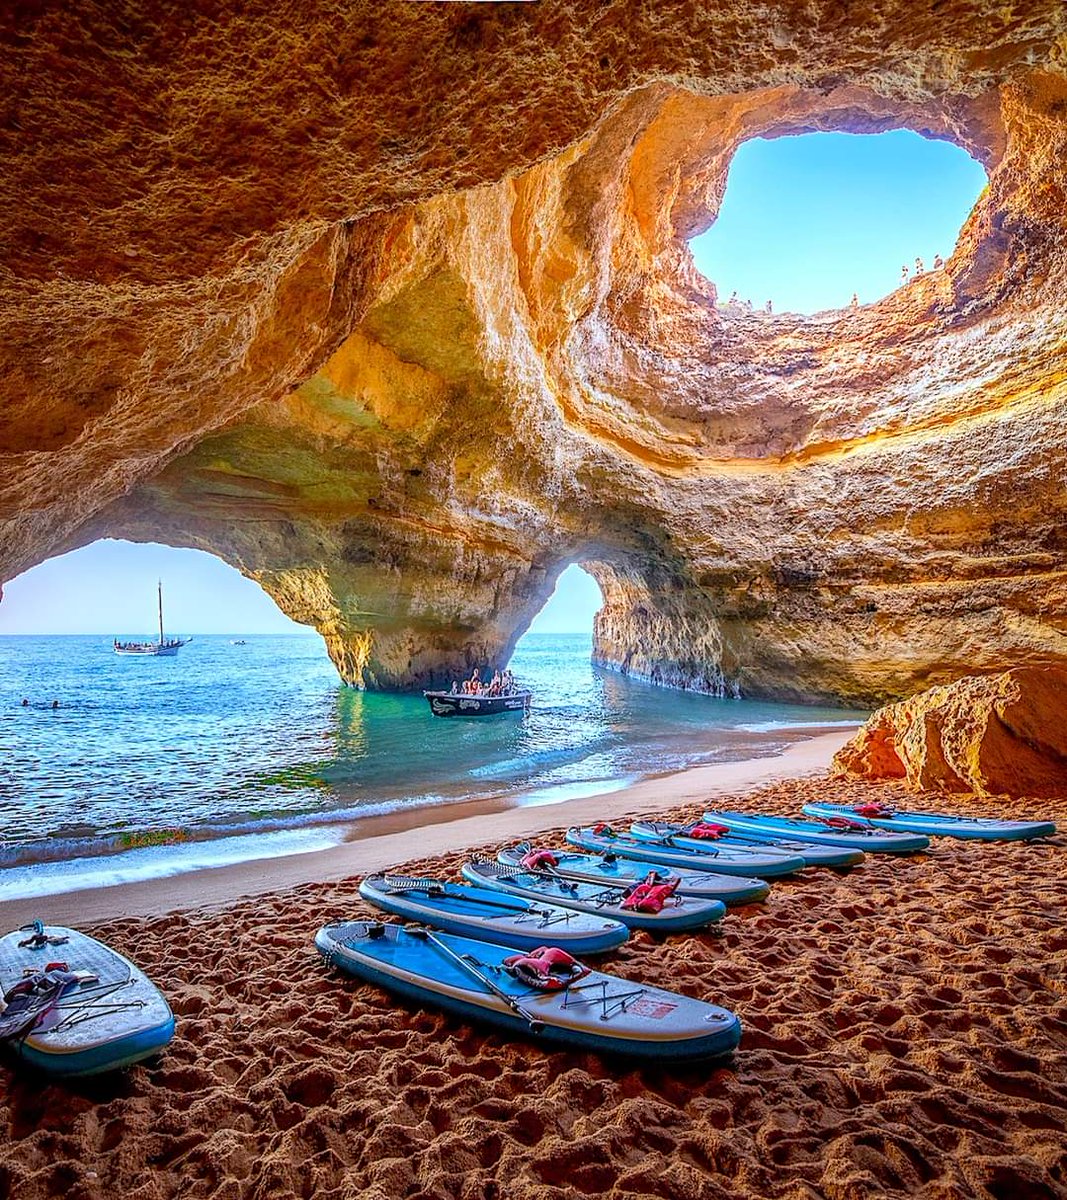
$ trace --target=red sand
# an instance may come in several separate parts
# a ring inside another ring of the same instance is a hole
[[[271,1197],[555,1200],[575,1196],[864,1200],[882,1196],[1030,1198],[1067,1196],[1067,882],[1063,835],[1046,845],[937,843],[930,853],[906,860],[875,855],[847,876],[820,869],[774,887],[768,903],[730,912],[723,935],[637,936],[601,963],[611,971],[726,1004],[741,1014],[746,1034],[731,1066],[668,1070],[631,1067],[590,1054],[546,1050],[436,1013],[394,1006],[384,993],[333,972],[319,960],[310,940],[319,923],[370,911],[356,897],[356,880],[307,884],[209,913],[195,911],[102,923],[91,930],[135,958],[165,990],[178,1018],[178,1037],[160,1060],[116,1077],[69,1088],[0,1070],[0,1196],[38,1198]],[[770,810],[795,811],[806,798],[902,798],[895,789],[808,779],[778,782],[742,802]],[[955,801],[961,811],[1026,815],[1050,805]],[[455,875],[464,855],[454,853],[408,865]],[[909,797],[910,806],[946,807],[942,799]],[[701,809],[692,802],[674,811],[691,818]]]

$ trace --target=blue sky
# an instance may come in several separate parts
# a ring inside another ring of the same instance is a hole
[[[962,224],[985,183],[984,171],[963,151],[949,143],[927,141],[905,130],[878,135],[817,134],[771,140],[753,139],[741,145],[732,162],[721,216],[708,232],[690,242],[698,267],[717,284],[722,302],[734,290],[760,307],[770,297],[777,311],[809,311],[847,305],[854,290],[863,304],[881,298],[899,285],[901,265],[921,255],[929,266],[935,253],[949,257]],[[157,545],[104,541],[46,562],[7,584],[0,607],[0,633],[84,633],[133,635],[155,631],[155,580],[163,579],[167,631],[178,634],[311,632],[287,619],[257,585],[209,554]],[[575,566],[562,574],[554,596],[533,624],[532,632],[588,632],[601,597],[596,584]]]
[[[313,633],[285,616],[258,585],[212,555],[201,551],[106,539],[45,562],[6,584],[0,610],[0,634],[73,633],[112,635],[157,634],[156,583],[163,580],[165,632],[176,634],[264,634]],[[563,572],[554,593],[531,627],[531,633],[588,632],[601,601],[599,588],[587,573],[572,565]]]
[[[715,283],[722,303],[735,291],[760,309],[771,298],[775,311],[810,312],[847,305],[855,291],[861,304],[877,301],[901,283],[901,267],[921,255],[928,269],[935,253],[950,257],[961,227],[987,181],[983,168],[961,148],[902,130],[877,135],[816,134],[767,140],[754,138],[740,145],[730,167],[723,205],[715,225],[689,243],[700,271]]]

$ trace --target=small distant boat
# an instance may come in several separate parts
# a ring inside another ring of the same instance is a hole
[[[246,639],[231,639],[229,644],[236,646],[243,646],[247,644]]]
[[[476,695],[438,691],[424,691],[424,696],[427,700],[433,715],[441,717],[460,716],[484,716],[505,713],[522,713],[529,709],[533,693],[526,691],[515,692],[498,696]]]
[[[162,591],[160,580],[158,590],[159,624],[159,642],[146,641],[142,642],[121,642],[115,638],[113,642],[113,650],[117,655],[130,656],[175,656],[180,648],[193,639],[165,638],[163,626]]]

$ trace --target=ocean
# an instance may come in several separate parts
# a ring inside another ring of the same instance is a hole
[[[98,636],[0,636],[0,901],[167,875],[196,868],[320,849],[346,840],[358,818],[479,799],[539,805],[620,788],[640,778],[728,758],[775,752],[794,737],[787,729],[860,721],[865,714],[836,709],[719,699],[646,685],[591,666],[589,637],[545,634],[524,637],[510,663],[518,681],[535,693],[529,715],[474,719],[435,719],[421,696],[369,694],[342,685],[317,635],[247,636],[242,646],[222,636],[198,636],[173,659],[114,656],[110,638]]]

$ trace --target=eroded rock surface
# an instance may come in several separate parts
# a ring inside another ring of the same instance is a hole
[[[1017,797],[1067,797],[1067,667],[1019,668],[984,677],[967,677],[879,709],[834,759],[834,774],[878,781],[901,779],[913,790],[959,792]]]
[[[768,696],[873,703],[976,670],[1067,661],[1067,87],[1064,15],[1058,3],[920,13],[904,2],[863,11],[828,3],[765,9],[542,2],[533,6],[385,5],[370,14],[320,4],[282,38],[274,9],[253,4],[225,22],[54,11],[26,15],[3,48],[5,249],[0,287],[3,434],[0,438],[0,579],[103,535],[151,539],[210,550],[260,582],[288,614],[319,627],[344,678],[376,687],[413,687],[504,658],[570,561],[585,564],[605,591],[594,653],[600,662],[676,685]],[[732,153],[743,139],[819,129],[877,131],[901,126],[959,142],[985,164],[990,180],[947,266],[858,311],[762,316],[727,310],[695,270],[685,241],[715,220]]]

